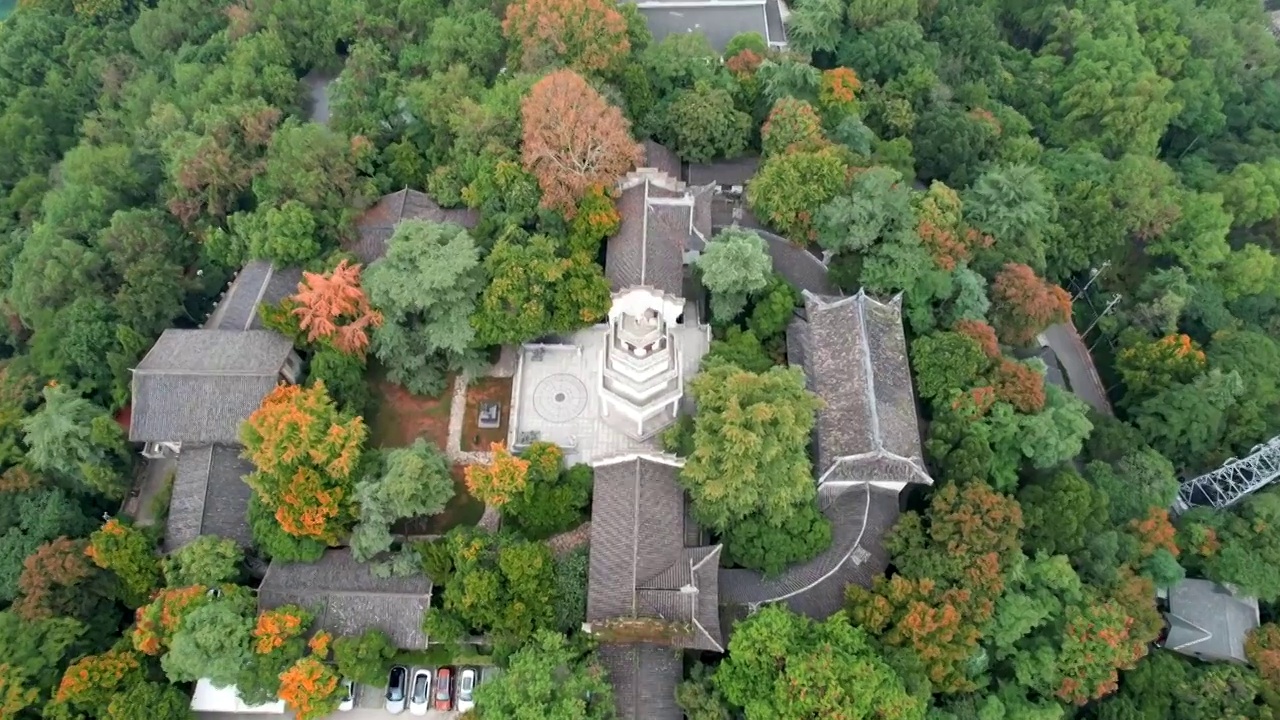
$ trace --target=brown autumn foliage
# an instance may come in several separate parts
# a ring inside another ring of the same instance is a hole
[[[522,158],[525,169],[536,177],[543,195],[542,205],[560,212],[571,220],[579,203],[593,188],[612,188],[618,179],[642,160],[642,149],[631,136],[630,125],[618,108],[612,106],[579,75],[571,70],[560,70],[544,77],[536,83],[522,103],[523,138]]]
[[[51,617],[59,613],[62,598],[60,590],[73,587],[93,574],[95,570],[85,553],[87,541],[61,537],[42,545],[32,554],[25,559],[19,579],[19,597],[13,604],[11,609],[24,620],[31,621]]]
[[[1262,677],[1273,687],[1280,687],[1280,625],[1273,623],[1266,623],[1251,631],[1247,637],[1245,648],[1246,656]]]
[[[203,136],[190,138],[176,153],[172,190],[168,204],[169,211],[186,227],[191,228],[201,216],[221,220],[233,211],[238,199],[265,166],[261,159],[282,116],[279,109],[262,106],[246,108],[242,116],[220,118],[210,121]]]
[[[1004,357],[996,366],[993,379],[997,398],[1010,403],[1020,412],[1030,414],[1038,413],[1043,409],[1046,401],[1043,375],[1026,364]]]
[[[513,53],[523,70],[532,71],[560,64],[585,72],[604,70],[626,56],[630,49],[626,20],[612,0],[518,0],[508,6],[503,23],[504,33],[513,46]]]
[[[1053,324],[1065,322],[1071,317],[1071,297],[1065,290],[1041,278],[1028,266],[1016,263],[1008,263],[996,277],[992,287],[992,301],[993,317],[1000,337],[1009,342],[1020,345],[1029,345],[1041,331]]]
[[[999,343],[995,330],[988,324],[980,320],[961,320],[956,323],[954,329],[957,332],[977,341],[984,354],[991,358],[999,358],[1001,354]]]
[[[300,329],[307,333],[307,342],[323,340],[331,343],[334,348],[342,353],[364,357],[370,342],[369,329],[382,325],[383,315],[371,307],[367,296],[360,285],[361,266],[343,260],[329,274],[304,272],[296,294],[290,297],[294,304],[292,314],[298,318]]]

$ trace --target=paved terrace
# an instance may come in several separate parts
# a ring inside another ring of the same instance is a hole
[[[571,334],[563,343],[526,345],[521,348],[512,392],[511,427],[507,445],[516,449],[536,440],[553,442],[564,449],[567,464],[588,463],[596,459],[632,451],[660,449],[657,437],[642,442],[631,438],[604,420],[600,395],[603,359],[608,327],[602,324]],[[672,331],[679,349],[681,368],[686,382],[696,374],[701,358],[709,350],[710,329],[677,325]]]

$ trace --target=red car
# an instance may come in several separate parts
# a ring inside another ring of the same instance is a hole
[[[435,710],[448,711],[452,709],[452,669],[445,667],[438,670],[436,674],[434,701]]]

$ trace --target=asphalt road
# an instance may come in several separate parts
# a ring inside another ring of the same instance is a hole
[[[1041,334],[1042,341],[1052,349],[1059,359],[1071,388],[1072,392],[1100,412],[1109,415],[1113,414],[1103,386],[1095,368],[1092,358],[1073,325],[1069,323],[1052,325]]]

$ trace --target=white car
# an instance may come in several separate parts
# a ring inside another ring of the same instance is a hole
[[[391,668],[385,696],[385,709],[388,713],[397,714],[403,712],[406,706],[406,689],[408,682],[408,671],[404,666],[396,665]]]
[[[338,708],[339,711],[349,711],[355,708],[356,694],[355,684],[353,680],[344,678],[342,681],[342,687],[344,694]]]
[[[431,693],[433,682],[433,674],[431,669],[423,668],[416,668],[413,673],[410,687],[408,708],[411,715],[420,716],[425,716],[431,705]]]
[[[460,712],[465,712],[473,709],[475,705],[473,697],[477,676],[477,671],[473,668],[463,668],[459,674],[457,693],[456,709]]]

